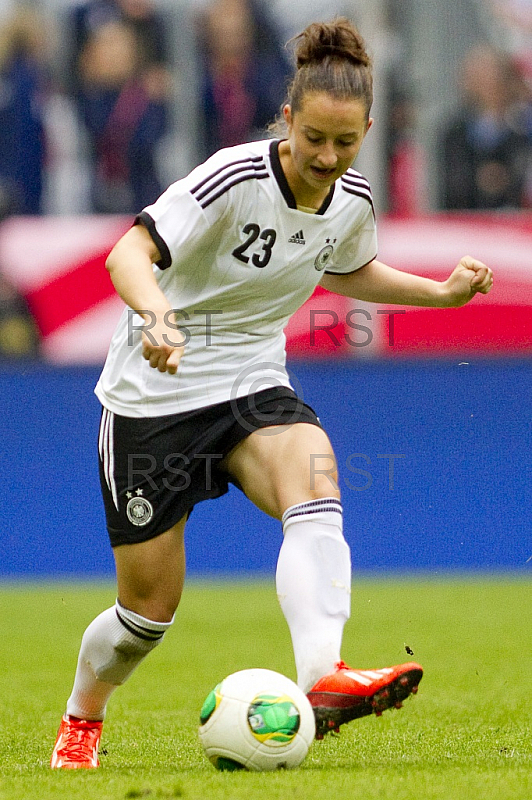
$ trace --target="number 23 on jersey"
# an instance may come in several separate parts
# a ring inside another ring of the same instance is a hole
[[[272,255],[272,250],[277,237],[276,231],[270,228],[267,228],[261,231],[260,226],[255,223],[247,223],[243,229],[243,233],[247,238],[237,247],[232,251],[232,255],[242,262],[246,264],[250,262],[257,268],[262,268],[266,267],[270,260]]]

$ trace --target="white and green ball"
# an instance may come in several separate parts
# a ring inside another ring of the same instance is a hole
[[[201,709],[199,735],[202,746],[207,756],[217,769],[228,770],[246,769],[252,771],[265,771],[298,767],[304,759],[315,736],[315,721],[312,708],[306,696],[293,681],[281,674],[267,669],[247,669],[229,675],[209,693]]]

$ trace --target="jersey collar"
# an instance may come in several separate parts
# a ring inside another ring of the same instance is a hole
[[[282,168],[279,153],[280,140],[272,140],[270,147],[270,155],[272,170],[285,200],[288,206],[293,209],[297,209],[297,203]],[[335,187],[334,183],[330,188],[329,193],[316,213],[318,215],[323,215],[329,207],[333,198]]]

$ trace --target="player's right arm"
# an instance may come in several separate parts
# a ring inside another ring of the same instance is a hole
[[[160,260],[160,253],[148,231],[143,225],[134,225],[115,245],[105,262],[115,289],[126,304],[143,318],[147,324],[146,330],[142,334],[143,347],[142,352],[144,358],[149,361],[151,367],[156,368],[161,372],[175,373],[184,350],[184,346],[178,346],[171,341],[177,334],[172,328],[173,338],[169,337],[168,313],[172,310],[166,297],[159,287],[153,272],[153,264]]]

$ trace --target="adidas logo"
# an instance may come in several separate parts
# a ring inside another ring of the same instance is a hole
[[[293,236],[289,238],[288,242],[290,243],[294,243],[304,245],[306,244],[303,232],[301,229],[300,231],[296,232]]]

